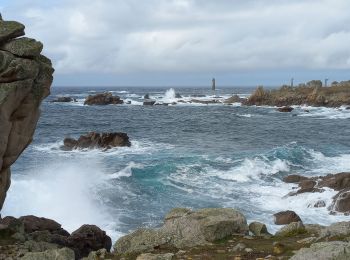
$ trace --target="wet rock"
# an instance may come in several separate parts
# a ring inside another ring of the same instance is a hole
[[[65,138],[63,147],[60,148],[64,150],[83,149],[87,149],[85,148],[91,149],[96,148],[109,149],[115,147],[130,147],[131,145],[128,135],[125,133],[118,132],[112,133],[99,133],[91,132],[87,134],[80,136],[78,140],[71,138]]]
[[[299,234],[303,234],[307,232],[305,228],[305,227],[301,221],[297,222],[293,222],[283,227],[277,232],[276,232],[275,236],[286,237],[293,236]]]
[[[326,205],[325,201],[321,200],[318,201],[312,205],[311,203],[308,207],[312,207],[317,208],[326,207]]]
[[[195,211],[191,211],[187,209],[174,209],[167,214],[164,225],[158,229],[140,229],[130,234],[119,239],[114,246],[117,253],[134,253],[151,252],[154,248],[158,248],[164,246],[168,247],[181,248],[193,247],[200,245],[206,245],[210,242],[222,239],[233,234],[246,234],[248,229],[245,217],[238,210],[223,208],[212,208],[208,209],[203,209]]]
[[[253,222],[249,224],[249,231],[253,233],[256,236],[260,236],[269,235],[269,233],[268,233],[266,225],[262,223],[258,222]]]
[[[295,109],[294,108],[286,106],[282,107],[281,107],[277,109],[277,111],[282,112],[291,112]]]
[[[274,214],[274,223],[277,225],[284,225],[289,224],[293,222],[297,222],[301,221],[300,217],[293,211],[287,210],[289,211],[285,211]]]
[[[71,97],[59,97],[56,99],[51,101],[54,102],[60,102],[65,103],[74,102],[72,101],[76,102],[76,100]]]
[[[293,260],[307,260],[316,259],[323,260],[346,259],[350,259],[350,243],[346,242],[337,241],[333,241],[331,242],[325,242],[315,243],[310,246],[310,248],[303,248],[298,251],[297,252],[294,256],[289,259]]]
[[[283,178],[283,180],[284,182],[289,183],[298,183],[303,180],[308,180],[308,178],[303,176],[297,175],[289,175]]]
[[[143,103],[144,106],[152,106],[157,102],[154,100],[145,100]]]
[[[27,260],[75,260],[75,256],[73,251],[71,249],[67,248],[63,248],[61,249],[55,249],[47,250],[43,252],[38,252],[32,253],[34,252],[27,253],[20,259]]]
[[[119,96],[113,96],[112,93],[108,92],[104,93],[102,93],[93,95],[89,95],[86,99],[84,103],[84,105],[102,105],[119,104],[123,104],[124,102],[125,101],[121,100]]]
[[[332,206],[332,210],[337,212],[350,213],[350,190],[346,190],[339,193],[334,197],[334,201]]]
[[[85,257],[89,255],[90,252],[94,251],[105,248],[109,252],[111,248],[112,243],[110,237],[105,234],[107,233],[96,226],[92,225],[84,225],[75,231],[69,236],[67,240],[69,247],[73,249],[77,258]]]
[[[215,104],[220,103],[220,101],[215,99],[211,100],[204,100],[192,99],[188,102],[191,103],[206,104],[206,105],[211,104]]]

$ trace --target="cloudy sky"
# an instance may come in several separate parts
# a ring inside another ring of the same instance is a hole
[[[232,86],[276,85],[287,83],[293,76],[298,83],[315,78],[335,80],[350,79],[350,0],[173,0],[7,0],[0,0],[0,11],[5,20],[17,20],[25,24],[27,36],[41,40],[44,44],[44,53],[53,60],[56,69],[55,78],[55,85],[99,85],[132,86],[138,85],[149,86],[202,86],[210,84],[211,78],[216,76],[218,85]]]

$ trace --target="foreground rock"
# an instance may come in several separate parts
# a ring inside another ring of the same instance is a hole
[[[45,218],[41,218],[34,216],[25,216],[18,218],[10,217],[6,217],[0,220],[0,245],[7,245],[1,248],[0,252],[9,257],[13,257],[17,260],[18,254],[23,255],[28,259],[57,259],[51,257],[55,255],[59,256],[64,255],[73,255],[72,259],[79,259],[87,256],[93,251],[103,249],[109,252],[111,248],[111,238],[102,230],[96,226],[92,225],[84,225],[77,230],[70,234],[62,228],[60,224],[53,220]],[[64,247],[71,248],[68,250],[55,250]],[[33,253],[26,254],[29,252],[37,252]],[[56,258],[59,259],[67,259],[65,258]]]
[[[31,143],[40,112],[39,106],[44,98],[50,94],[50,87],[53,79],[52,75],[54,71],[50,60],[40,54],[42,47],[41,43],[29,38],[14,38],[24,35],[24,25],[17,22],[7,21],[0,20],[0,127],[0,211],[3,205],[7,191],[10,185],[10,167],[17,159],[27,146]]]
[[[297,87],[283,86],[279,89],[267,90],[260,86],[248,99],[244,104],[249,105],[260,105],[276,106],[283,107],[281,106],[302,105],[336,107],[350,104],[350,81],[346,81],[333,84],[329,87],[323,87],[321,81],[311,81],[305,84],[302,84]]]
[[[91,132],[87,134],[80,136],[78,140],[71,138],[64,138],[64,145],[62,148],[63,150],[84,149],[88,148],[89,149],[97,148],[108,149],[115,147],[126,147],[124,146],[130,147],[131,145],[128,135],[125,133],[116,132],[114,133],[99,133]]]
[[[102,105],[119,104],[123,104],[124,102],[125,101],[121,100],[119,96],[113,96],[112,93],[108,92],[104,93],[102,93],[93,95],[89,95],[86,99],[84,103],[84,105]]]
[[[307,177],[295,175],[286,177],[284,180],[285,182],[294,183],[298,184],[299,189],[295,192],[290,193],[289,195],[293,196],[304,193],[311,192],[323,192],[325,188],[330,188],[336,191],[339,191],[337,195],[333,197],[333,203],[330,205],[328,205],[329,210],[333,213],[339,212],[340,213],[350,214],[350,173],[344,172],[345,173],[331,174],[326,176],[322,176],[307,178]],[[323,206],[327,206],[324,201],[318,201],[314,203],[314,207]]]
[[[200,245],[205,245],[211,242],[219,240],[234,234],[246,234],[248,230],[247,222],[243,214],[233,209],[203,209],[196,211],[192,211],[188,209],[177,208],[172,210],[166,215],[164,225],[158,229],[140,229],[130,234],[119,239],[114,246],[116,253],[132,253],[151,252],[156,248],[164,247],[181,248],[192,247]]]

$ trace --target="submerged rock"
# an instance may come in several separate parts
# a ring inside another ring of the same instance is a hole
[[[207,243],[222,239],[233,234],[246,234],[248,229],[245,217],[238,210],[223,208],[217,208],[203,209],[196,211],[192,211],[188,209],[183,209],[174,209],[167,214],[164,225],[158,229],[140,229],[130,234],[119,239],[114,246],[117,253],[135,253],[150,252],[157,248],[164,247],[183,248],[209,244]]]
[[[123,104],[124,102],[125,101],[121,100],[119,96],[113,96],[112,93],[108,92],[104,93],[102,93],[93,95],[89,95],[86,99],[84,103],[84,105],[101,105],[118,104]]]
[[[83,149],[88,148],[90,149],[97,148],[109,149],[113,147],[123,147],[125,146],[130,147],[131,145],[128,135],[125,133],[118,132],[112,133],[99,133],[91,132],[87,134],[80,136],[78,140],[71,138],[64,138],[64,146],[61,148],[64,150]]]

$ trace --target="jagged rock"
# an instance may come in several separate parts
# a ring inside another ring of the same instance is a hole
[[[0,44],[1,44],[11,39],[24,35],[24,30],[25,26],[24,25],[14,21],[6,21],[0,20]]]
[[[118,104],[123,104],[124,102],[125,101],[121,100],[119,96],[113,96],[112,93],[108,92],[104,93],[102,93],[93,95],[89,95],[86,99],[84,103],[84,105],[101,105]]]
[[[136,260],[172,260],[174,258],[174,254],[172,253],[161,254],[157,254],[145,253],[146,254],[142,254],[137,257]]]
[[[329,174],[326,176],[322,176],[307,178],[303,176],[294,175],[288,176],[283,179],[285,181],[289,183],[292,179],[294,183],[298,183],[299,189],[295,192],[290,193],[289,195],[296,195],[307,192],[322,192],[325,190],[322,188],[330,188],[339,191],[337,195],[333,197],[333,202],[329,209],[333,212],[338,212],[343,213],[350,214],[350,172],[342,172],[344,173],[333,174]],[[325,203],[320,202],[322,203],[317,206],[325,206]]]
[[[31,215],[27,216],[23,216],[18,219],[23,222],[26,234],[27,233],[31,233],[37,231],[48,231],[51,233],[53,233],[65,235],[69,235],[69,233],[60,226],[62,225],[53,220],[41,217],[38,217]]]
[[[300,217],[293,211],[288,210],[288,211],[279,212],[275,214],[274,215],[274,223],[277,225],[284,225],[289,224],[293,222],[297,222],[301,221]]]
[[[88,256],[90,252],[105,248],[109,252],[111,248],[112,244],[110,237],[105,234],[107,233],[94,225],[83,225],[77,230],[72,233],[68,238],[67,242],[69,247],[73,249],[77,258],[79,258]]]
[[[7,51],[17,56],[24,57],[34,57],[39,56],[43,48],[43,44],[40,42],[30,38],[24,37],[16,39],[13,39],[1,45],[0,44],[0,49],[6,51]]]
[[[209,243],[226,237],[233,234],[246,234],[248,229],[245,217],[238,210],[223,208],[212,208],[208,209],[202,209],[197,211],[193,211],[186,209],[174,209],[167,214],[164,225],[158,229],[140,229],[130,234],[119,239],[114,246],[117,253],[135,253],[150,252],[156,248],[163,246],[179,248],[190,247],[201,245],[205,245]]]
[[[346,242],[336,241],[330,242],[322,242],[313,244],[308,248],[303,248],[298,251],[294,256],[289,259],[292,260],[309,260],[313,259],[324,260],[333,260],[335,259],[342,260],[350,259],[350,243]]]
[[[276,232],[275,236],[279,236],[283,237],[292,236],[299,234],[302,234],[307,232],[305,228],[305,227],[301,221],[297,222],[293,222],[283,227],[277,232]]]
[[[0,155],[0,211],[6,196],[6,192],[10,185],[10,167],[32,140],[37,121],[39,117],[40,111],[39,107],[42,100],[49,94],[52,81],[53,68],[50,61],[45,56],[39,55],[40,51],[32,52],[32,57],[24,59],[16,56],[22,47],[25,49],[31,44],[25,41],[21,40],[22,45],[18,45],[16,40],[14,40],[11,48],[5,49],[8,51],[0,51]],[[0,46],[8,46],[14,38],[24,35],[24,27],[21,23],[14,22],[0,21]]]
[[[68,248],[63,248],[61,249],[55,249],[47,250],[43,252],[38,252],[32,253],[34,252],[27,253],[20,259],[27,260],[75,260],[75,258],[74,251]]]
[[[258,222],[253,222],[249,224],[249,231],[253,233],[255,236],[259,236],[270,235],[265,224]]]
[[[64,146],[61,148],[64,150],[83,149],[88,148],[90,149],[97,148],[109,149],[113,147],[122,147],[127,146],[127,147],[131,146],[128,135],[125,133],[116,132],[118,133],[99,133],[91,132],[86,135],[80,136],[78,140],[70,138],[64,138]]]
[[[279,112],[291,112],[295,109],[294,108],[286,106],[282,107],[281,107],[277,109]]]

